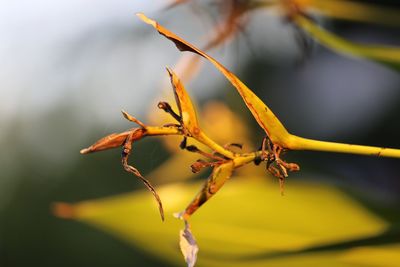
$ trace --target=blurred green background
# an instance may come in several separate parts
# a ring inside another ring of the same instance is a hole
[[[166,85],[165,65],[174,66],[181,55],[172,45],[138,20],[133,14],[141,10],[196,44],[204,43],[204,37],[210,29],[213,20],[208,18],[207,8],[199,14],[186,6],[163,10],[166,1],[72,1],[36,1],[0,1],[0,56],[2,64],[0,74],[0,171],[0,266],[185,266],[178,255],[162,255],[163,245],[173,239],[163,238],[163,225],[159,223],[154,203],[144,195],[136,201],[149,205],[127,207],[129,214],[115,215],[115,221],[127,219],[137,237],[122,238],[93,227],[101,220],[82,219],[85,223],[57,218],[51,213],[51,204],[59,201],[71,203],[134,192],[134,196],[141,196],[142,184],[121,169],[119,149],[86,156],[79,155],[79,150],[105,135],[133,127],[120,115],[121,108],[147,122],[150,114],[160,114],[154,103],[170,92]],[[270,106],[291,132],[304,137],[341,142],[400,148],[400,73],[372,62],[340,56],[313,43],[312,54],[302,61],[303,51],[297,46],[292,26],[267,12],[257,12],[250,19],[244,34],[211,53],[234,72]],[[301,207],[288,205],[285,211],[285,198],[295,203],[298,191],[303,205],[310,204],[321,221],[327,224],[330,212],[322,203],[338,202],[349,208],[349,222],[363,223],[364,218],[354,215],[360,210],[373,230],[369,235],[355,237],[345,231],[341,240],[327,241],[287,249],[302,256],[315,250],[317,257],[325,258],[324,267],[332,259],[326,254],[365,247],[384,248],[395,245],[393,253],[397,254],[400,241],[399,215],[400,193],[399,160],[312,152],[291,152],[287,158],[300,164],[302,171],[291,175],[286,186],[287,196],[280,198],[277,180],[270,183],[265,198],[252,198],[263,194],[261,190],[244,193],[239,202],[252,204],[255,211],[247,213],[221,198],[210,201],[193,224],[199,235],[199,242],[206,235],[222,235],[217,229],[207,228],[207,221],[226,222],[231,218],[242,229],[249,229],[257,221],[268,223],[270,217],[282,216],[282,220],[296,224],[300,217],[290,215]],[[259,147],[263,134],[234,90],[213,67],[206,63],[196,77],[186,85],[201,109],[211,100],[223,101],[237,116],[237,127],[247,127],[247,146]],[[385,43],[400,45],[398,29],[329,20],[321,22],[346,38],[371,43]],[[132,161],[146,176],[174,155],[160,139],[148,139],[135,145]],[[181,180],[191,174],[189,166],[149,178],[158,187]],[[251,168],[240,173],[237,183],[246,178],[271,180],[267,174],[264,178],[261,165],[258,170]],[[183,209],[200,185],[195,182],[182,192],[175,193],[185,195],[175,210]],[[208,241],[200,242],[200,254],[214,248],[217,256],[219,247],[224,247],[226,238],[221,237],[218,243]],[[178,234],[174,220],[169,212],[165,232],[176,235],[176,244],[170,245],[178,252]],[[249,239],[256,244],[275,243],[278,238],[267,231],[264,239]],[[314,198],[301,197],[313,186],[324,188],[311,193]],[[102,229],[114,233],[119,226],[114,221]],[[283,209],[269,210],[271,198]],[[227,227],[223,235],[235,237],[236,231]],[[164,201],[167,207],[174,197],[165,193]],[[278,254],[274,257],[289,259],[293,254]],[[356,266],[368,266],[373,263],[355,261]],[[208,175],[204,173],[193,179],[198,182]],[[282,266],[295,266],[303,261],[298,260]],[[233,142],[235,137],[234,123],[230,134]],[[398,8],[396,2],[380,2]],[[319,219],[315,218],[309,222],[313,228]],[[275,227],[260,228],[260,234]],[[144,236],[140,236],[140,227],[146,228]],[[367,250],[360,255],[375,255]],[[248,258],[242,265],[250,266]],[[177,151],[183,158],[185,152]],[[331,224],[336,224],[334,215]]]

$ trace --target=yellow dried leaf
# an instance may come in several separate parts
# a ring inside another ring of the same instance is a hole
[[[152,25],[158,32],[175,43],[178,49],[182,51],[189,51],[201,55],[212,63],[231,83],[237,90],[243,99],[249,109],[260,126],[264,129],[266,133],[273,142],[284,147],[289,141],[290,135],[282,124],[272,111],[266,105],[263,101],[259,98],[237,77],[216,60],[207,54],[181,38],[176,35],[157,23],[157,22],[148,18],[143,14],[137,14],[139,18],[148,24]]]
[[[352,264],[360,266],[379,267],[383,266],[388,267],[397,267],[400,262],[400,243],[390,244],[378,246],[371,246],[359,247],[351,249],[345,252],[341,257],[344,262],[352,263]]]
[[[197,118],[194,106],[188,94],[180,80],[177,76],[171,69],[167,68],[168,73],[169,73],[174,92],[175,97],[182,123],[185,128],[192,136],[196,136],[199,134],[200,130],[199,124]]]

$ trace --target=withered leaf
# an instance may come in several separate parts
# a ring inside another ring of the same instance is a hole
[[[200,130],[194,106],[187,92],[182,83],[175,73],[171,69],[167,68],[171,81],[173,88],[176,101],[179,110],[179,114],[181,118],[183,126],[187,129],[192,136],[196,136],[199,134]]]
[[[82,154],[86,154],[113,148],[119,147],[123,145],[128,136],[133,131],[124,131],[126,132],[118,133],[114,133],[106,136],[102,138],[97,141],[92,145],[79,151]],[[144,131],[140,129],[136,129],[133,137],[136,141],[137,140],[141,139],[144,135]]]
[[[125,169],[129,172],[133,174],[138,177],[152,194],[154,197],[158,205],[159,211],[162,221],[166,220],[165,219],[164,211],[161,199],[155,189],[147,179],[143,177],[137,169],[132,166],[128,165],[129,169]]]
[[[157,22],[148,18],[143,14],[137,14],[139,18],[148,24],[152,25],[158,32],[175,43],[178,49],[182,51],[189,51],[202,56],[211,62],[231,83],[237,90],[258,123],[265,131],[272,141],[277,144],[285,147],[291,137],[283,125],[270,109],[266,105],[263,101],[259,98],[238,78],[212,57],[176,35],[157,23]]]
[[[217,192],[231,176],[233,172],[235,166],[233,160],[228,160],[230,161],[225,162],[214,167],[212,173],[206,182],[201,190],[196,196],[192,202],[187,207],[181,217],[186,220],[201,206]]]

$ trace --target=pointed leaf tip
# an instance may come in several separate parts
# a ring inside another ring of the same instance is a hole
[[[136,16],[142,20],[144,22],[155,27],[156,27],[157,23],[157,22],[149,18],[145,15],[143,13],[139,12],[140,13],[136,13]]]
[[[170,77],[171,76],[173,75],[173,71],[167,66],[166,65],[166,69]]]
[[[90,152],[90,150],[91,149],[85,148],[80,150],[80,154],[86,154]]]
[[[129,115],[126,111],[122,110],[121,111],[122,115],[123,113],[124,119],[125,117],[128,121],[129,119]]]

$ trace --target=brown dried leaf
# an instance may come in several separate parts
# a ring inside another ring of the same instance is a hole
[[[234,165],[233,161],[229,161],[215,166],[210,176],[199,193],[197,195],[194,200],[190,203],[183,213],[182,218],[186,220],[201,206],[217,192],[232,175],[234,169]]]
[[[127,132],[118,133],[114,133],[104,137],[95,142],[94,144],[87,148],[82,149],[80,152],[82,154],[86,154],[90,153],[104,150],[113,148],[118,147],[123,145],[127,137],[130,133],[130,131],[125,131]]]

